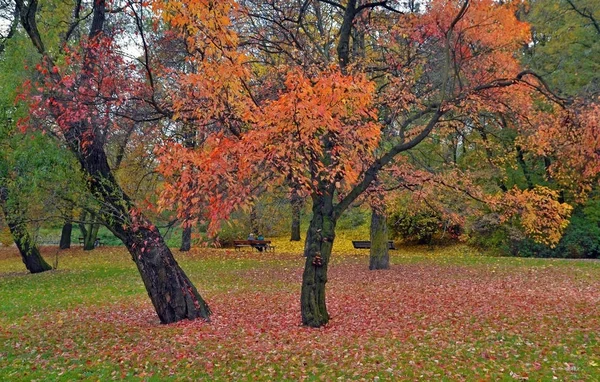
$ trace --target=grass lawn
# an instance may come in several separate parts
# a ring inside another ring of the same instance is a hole
[[[595,261],[498,258],[481,256],[467,247],[409,248],[393,251],[391,271],[368,272],[368,253],[337,246],[329,271],[328,306],[332,319],[326,328],[310,329],[300,326],[299,293],[303,262],[300,243],[295,247],[281,239],[275,255],[230,250],[199,249],[175,255],[214,311],[212,322],[188,321],[166,326],[159,324],[136,270],[124,248],[104,247],[85,253],[78,248],[58,253],[58,270],[36,275],[26,274],[15,248],[0,248],[0,381],[103,380],[117,379],[146,380],[428,380],[489,380],[600,381],[600,263]],[[57,249],[48,246],[43,252],[48,261],[53,263]]]

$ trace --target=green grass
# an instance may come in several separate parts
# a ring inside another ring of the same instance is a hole
[[[229,380],[448,380],[528,380],[600,381],[600,262],[594,261],[504,258],[482,256],[464,245],[438,248],[406,247],[392,253],[392,270],[376,272],[367,271],[367,251],[346,250],[344,242],[338,245],[330,267],[327,299],[332,322],[323,329],[311,329],[300,326],[298,301],[303,262],[302,252],[284,239],[273,240],[287,251],[265,254],[230,250],[196,249],[187,254],[176,253],[179,262],[215,311],[211,322],[190,321],[160,326],[132,261],[123,248],[104,247],[86,253],[77,248],[58,253],[58,270],[36,275],[27,274],[14,248],[0,248],[0,380]],[[51,261],[57,250],[44,247],[44,255]]]

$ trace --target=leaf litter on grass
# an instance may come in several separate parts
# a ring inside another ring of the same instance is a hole
[[[338,255],[330,268],[327,299],[332,321],[324,328],[312,329],[300,326],[299,293],[304,258],[296,254],[229,253],[224,250],[201,249],[178,258],[199,289],[204,291],[214,313],[210,324],[199,320],[160,325],[142,287],[139,292],[120,295],[109,277],[99,279],[96,271],[85,271],[95,267],[94,256],[80,252],[64,258],[64,269],[81,269],[80,278],[67,278],[68,272],[53,274],[48,281],[55,289],[83,303],[62,308],[50,300],[61,296],[46,296],[46,302],[34,300],[17,319],[1,320],[0,374],[12,380],[53,379],[105,379],[250,380],[476,380],[593,380],[600,375],[598,332],[600,313],[600,269],[567,262],[548,262],[549,266],[499,259],[456,259],[449,255],[425,256],[418,251],[412,259],[408,250],[392,258],[393,265],[389,271],[368,271],[366,256]],[[129,270],[126,252],[114,249],[94,255],[106,267]],[[118,283],[140,283],[133,267],[127,275],[120,275]],[[13,288],[30,281],[29,275],[11,275]],[[96,293],[76,285],[84,282],[95,283]]]

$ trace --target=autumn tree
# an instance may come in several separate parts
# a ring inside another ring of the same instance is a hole
[[[575,206],[571,223],[559,245],[555,249],[523,242],[529,252],[555,256],[587,256],[595,252],[593,243],[600,243],[597,238],[597,219],[586,211],[597,203],[597,178],[595,164],[598,158],[594,153],[596,145],[595,135],[599,85],[598,64],[600,58],[598,1],[532,1],[521,13],[531,24],[532,42],[525,47],[522,62],[541,76],[555,95],[554,102],[537,102],[530,114],[530,122],[518,125],[519,134],[515,141],[518,151],[518,166],[523,169],[529,189],[542,183],[558,191],[561,199]]]
[[[325,286],[337,221],[344,211],[371,186],[383,169],[392,164],[403,153],[408,152],[451,124],[461,122],[466,126],[478,125],[482,112],[498,117],[507,113],[516,119],[525,117],[534,92],[544,94],[544,86],[532,72],[522,71],[514,55],[528,40],[528,26],[515,18],[516,4],[487,1],[431,2],[419,13],[408,13],[395,1],[369,2],[350,0],[342,3],[331,1],[310,1],[299,3],[248,1],[233,3],[168,3],[161,5],[161,13],[186,41],[198,74],[172,74],[179,80],[171,98],[178,100],[178,117],[199,121],[198,129],[209,133],[204,146],[197,150],[189,150],[177,143],[161,149],[161,170],[169,182],[163,194],[163,205],[178,206],[180,216],[208,208],[206,216],[214,222],[226,218],[231,211],[248,203],[251,194],[290,179],[312,200],[312,219],[307,232],[301,302],[302,324],[318,327],[330,321],[325,302]],[[553,228],[559,231],[563,216]],[[219,26],[221,33],[214,34],[215,26]]]
[[[110,24],[107,19],[112,12],[109,4],[104,1],[95,1],[89,10],[91,18],[81,12],[81,3],[74,4],[69,27],[64,36],[67,43],[57,50],[47,48],[37,25],[39,14],[38,1],[17,1],[21,24],[41,57],[39,67],[43,76],[42,93],[33,99],[32,109],[36,120],[49,124],[77,159],[86,178],[88,189],[101,204],[100,212],[102,219],[113,234],[123,241],[136,265],[161,322],[170,323],[184,319],[209,318],[210,310],[192,283],[177,263],[158,230],[136,207],[133,201],[118,183],[108,162],[105,146],[113,131],[126,128],[141,116],[133,110],[145,110],[144,105],[153,103],[151,92],[146,87],[148,78],[131,63],[127,63],[119,52],[115,37],[119,32],[118,23]],[[143,24],[142,4],[132,2],[123,4],[138,26]],[[62,51],[62,57],[55,56],[55,51]],[[86,25],[89,29],[86,34],[83,30]]]

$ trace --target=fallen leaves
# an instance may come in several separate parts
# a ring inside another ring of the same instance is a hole
[[[269,254],[201,249],[178,259],[209,300],[214,313],[211,324],[198,320],[160,326],[136,274],[135,268],[123,250],[111,248],[91,254],[75,250],[61,258],[64,270],[36,280],[42,283],[41,298],[22,301],[6,287],[29,289],[32,275],[6,274],[0,267],[0,306],[13,302],[20,304],[7,315],[0,318],[0,375],[9,379],[134,379],[221,380],[326,380],[345,379],[368,380],[458,380],[539,379],[588,380],[597,376],[600,350],[597,327],[600,323],[600,264],[593,262],[475,257],[464,246],[444,249],[403,249],[393,256],[391,271],[368,271],[366,256],[336,256],[329,273],[328,302],[332,320],[325,328],[311,329],[300,326],[298,294],[300,287],[303,257],[299,254]],[[6,263],[12,258],[1,255]]]

